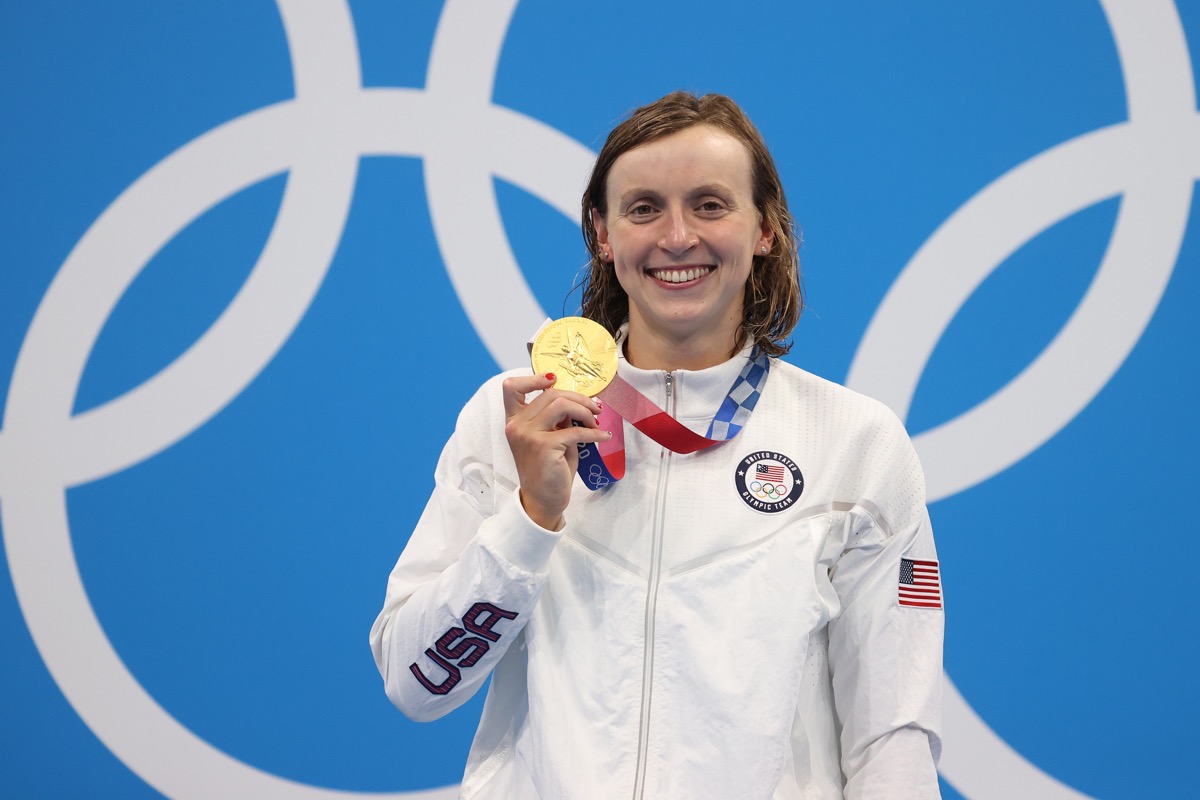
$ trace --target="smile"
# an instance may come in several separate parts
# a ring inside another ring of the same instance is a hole
[[[676,269],[652,269],[647,271],[651,276],[658,280],[669,283],[683,283],[695,280],[705,276],[713,271],[713,267],[705,266]]]

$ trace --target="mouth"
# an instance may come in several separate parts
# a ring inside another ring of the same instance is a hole
[[[666,268],[652,268],[646,270],[647,274],[659,281],[670,284],[683,284],[699,280],[712,272],[714,268],[710,266],[688,266],[690,267]]]

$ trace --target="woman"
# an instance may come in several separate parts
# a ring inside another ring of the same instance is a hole
[[[920,467],[902,425],[884,406],[779,361],[801,309],[794,228],[775,166],[757,130],[730,99],[676,92],[636,111],[607,137],[583,200],[583,227],[591,258],[582,313],[615,333],[622,354],[618,375],[691,432],[724,443],[685,454],[666,433],[651,439],[586,396],[553,388],[554,376],[511,373],[487,382],[466,406],[437,466],[435,491],[389,581],[386,603],[370,634],[373,650],[391,700],[415,721],[436,718],[464,703],[491,673],[493,680],[464,774],[464,798],[936,798],[942,623],[940,586]],[[627,471],[622,480],[595,490],[576,479],[581,444],[587,459],[616,433],[623,436]]]

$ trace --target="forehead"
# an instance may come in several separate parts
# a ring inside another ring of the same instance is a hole
[[[627,151],[616,159],[608,175],[607,188],[610,195],[620,196],[623,192],[635,188],[659,189],[688,188],[689,184],[723,183],[735,190],[750,192],[752,182],[750,153],[740,140],[720,129],[707,125],[696,125],[649,142]]]

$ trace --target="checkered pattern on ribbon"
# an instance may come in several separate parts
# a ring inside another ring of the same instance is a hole
[[[747,422],[759,398],[770,368],[769,357],[756,348],[745,366],[735,381],[709,427],[706,438],[718,440],[728,440],[737,435]]]

